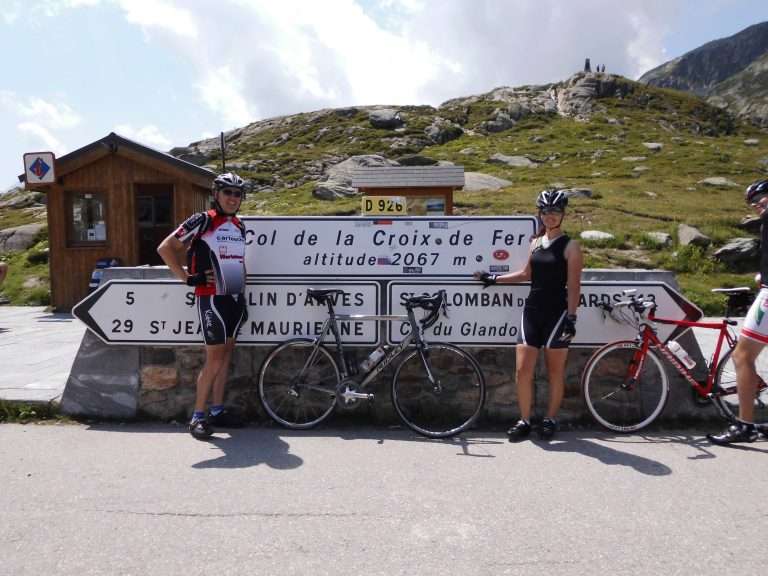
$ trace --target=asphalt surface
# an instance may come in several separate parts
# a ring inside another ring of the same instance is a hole
[[[54,402],[60,399],[85,330],[85,325],[68,314],[46,312],[44,307],[22,307],[0,306],[0,384],[0,399],[4,400],[28,402]]]
[[[473,434],[453,441],[428,441],[402,430],[370,428],[328,428],[300,433],[274,428],[249,428],[219,434],[210,442],[195,441],[178,425],[32,425],[0,424],[0,575],[54,574],[167,575],[239,574],[364,575],[659,574],[760,574],[765,568],[765,532],[768,510],[764,489],[768,475],[768,440],[738,447],[712,447],[699,432],[659,432],[642,436],[614,436],[598,431],[564,432],[550,444],[530,440],[511,446],[500,433]]]

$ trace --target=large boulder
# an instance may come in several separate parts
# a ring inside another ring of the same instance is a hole
[[[670,234],[662,232],[647,232],[645,236],[651,244],[661,247],[668,247],[672,245],[672,237]]]
[[[408,155],[397,158],[397,163],[402,166],[433,166],[438,164],[438,160],[426,156],[418,155]]]
[[[31,207],[37,204],[45,204],[48,200],[44,193],[36,191],[26,191],[20,188],[17,188],[10,192],[0,195],[0,208],[8,208],[15,209]]]
[[[465,172],[465,180],[464,191],[469,192],[486,191],[488,190],[495,191],[512,184],[511,181],[486,174],[477,172]]]
[[[369,114],[369,122],[374,128],[387,129],[392,130],[398,128],[404,124],[404,121],[399,111],[394,109],[386,108],[371,111]]]
[[[503,111],[497,111],[494,119],[487,121],[481,123],[479,127],[480,129],[490,133],[498,133],[510,129],[515,126],[516,122],[509,114]]]
[[[616,237],[612,234],[607,232],[595,230],[585,230],[580,233],[580,237],[582,240],[593,241],[608,241],[613,239]]]
[[[0,252],[22,251],[27,249],[35,244],[39,233],[47,226],[44,224],[28,224],[21,226],[0,230]]]
[[[461,137],[465,131],[457,124],[446,119],[438,117],[434,120],[432,124],[425,129],[425,134],[433,144],[443,144]]]
[[[698,181],[697,183],[703,185],[713,187],[738,187],[738,184],[724,177],[710,177]]]
[[[535,167],[539,164],[526,156],[510,156],[499,153],[494,153],[488,160],[489,163],[500,164],[512,167]]]
[[[692,245],[704,248],[711,244],[711,239],[702,233],[697,228],[684,224],[680,224],[678,227],[678,243],[682,246]]]
[[[633,90],[632,85],[613,75],[586,73],[582,72],[576,74],[564,83],[557,86],[555,90],[558,113],[564,116],[579,118],[588,118],[593,113],[596,100],[602,98],[615,96],[620,97]]]
[[[724,263],[735,266],[748,265],[757,263],[760,253],[760,241],[754,238],[733,238],[715,252],[714,257]]]
[[[353,196],[359,192],[351,186],[352,177],[355,171],[362,167],[376,167],[397,166],[398,163],[379,155],[356,155],[327,168],[325,180],[317,183],[313,191],[313,196],[326,200],[333,200],[337,198]]]

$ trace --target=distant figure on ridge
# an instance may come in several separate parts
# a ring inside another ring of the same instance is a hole
[[[587,57],[585,60],[584,68],[584,72],[591,72],[591,69],[590,58]]]

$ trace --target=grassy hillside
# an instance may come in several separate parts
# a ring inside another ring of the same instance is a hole
[[[768,174],[768,134],[741,122],[694,96],[612,77],[609,93],[596,96],[584,113],[567,115],[533,109],[520,115],[519,106],[496,89],[488,94],[453,100],[436,109],[428,106],[398,106],[406,124],[397,131],[371,127],[368,109],[326,110],[255,123],[229,135],[228,161],[238,172],[266,189],[247,198],[242,211],[247,214],[301,215],[359,214],[359,199],[321,200],[311,194],[327,167],[354,155],[377,153],[393,160],[412,153],[465,166],[466,171],[487,173],[510,180],[512,184],[496,192],[458,192],[455,198],[457,214],[500,215],[532,213],[534,196],[546,186],[590,188],[591,198],[574,198],[565,227],[572,236],[589,229],[614,233],[615,239],[606,243],[584,243],[589,267],[667,268],[675,271],[686,294],[710,313],[720,313],[722,302],[710,295],[709,287],[750,283],[754,270],[732,270],[710,258],[713,251],[730,238],[750,235],[736,226],[747,213],[742,194],[745,184]],[[438,145],[430,144],[424,132],[437,116],[455,122],[465,131],[460,138]],[[714,241],[708,250],[677,246],[677,227],[681,222],[697,227]],[[537,163],[531,168],[514,168],[487,161],[495,153],[528,157]],[[491,133],[484,127],[501,112],[519,116],[513,128]],[[670,248],[656,248],[644,235],[649,231],[669,232],[675,241]],[[532,94],[564,93],[567,84],[514,89],[527,98]],[[714,176],[725,177],[736,186],[707,187],[698,181]],[[23,302],[23,292],[5,290],[14,302]],[[217,152],[205,157],[212,168],[218,166]],[[660,143],[661,151],[653,152],[643,143]],[[0,219],[10,217],[0,210]]]

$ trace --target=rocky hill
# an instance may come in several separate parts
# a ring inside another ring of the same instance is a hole
[[[439,106],[365,106],[323,110],[259,121],[228,133],[227,166],[250,180],[253,188],[242,208],[245,214],[312,215],[327,214],[358,215],[361,203],[350,183],[352,168],[362,165],[403,165],[449,163],[465,166],[467,186],[455,195],[455,212],[466,215],[531,214],[536,193],[547,185],[568,189],[574,197],[565,226],[570,234],[583,237],[588,266],[674,269],[686,294],[714,314],[720,311],[720,303],[709,294],[709,286],[742,284],[751,278],[757,247],[752,223],[740,224],[746,214],[741,192],[746,184],[768,173],[768,134],[693,95],[674,90],[661,89],[614,75],[579,73],[562,82],[538,86],[500,87],[483,94],[452,99]],[[11,254],[17,276],[8,295],[14,303],[23,301],[30,263],[41,259],[46,243],[42,235],[29,251]],[[219,143],[216,137],[171,150],[173,154],[201,165],[219,169]],[[0,209],[0,216],[15,226],[27,223],[7,216],[13,208]]]
[[[726,108],[737,116],[748,118],[762,125],[768,125],[768,21],[750,27],[732,36],[710,42],[644,74],[638,81],[655,86],[688,91],[707,99],[712,104]]]

